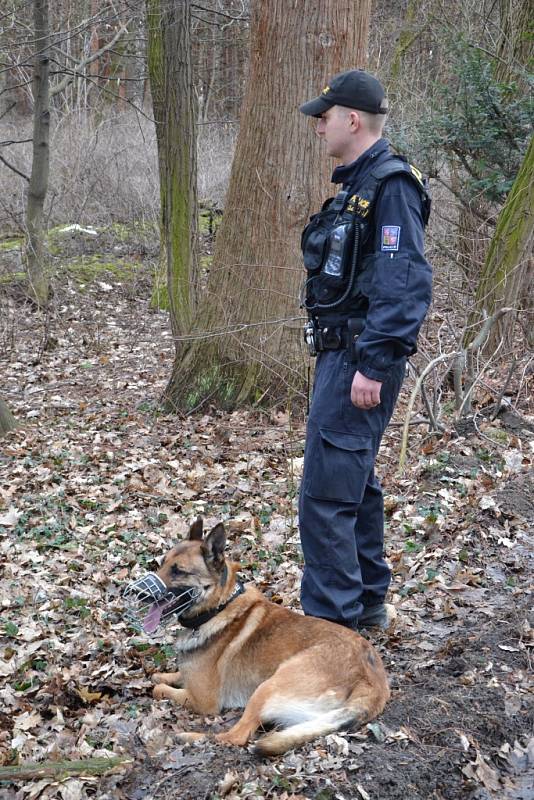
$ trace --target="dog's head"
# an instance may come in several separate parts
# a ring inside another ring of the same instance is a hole
[[[150,573],[129,585],[124,592],[125,599],[130,605],[130,618],[141,621],[139,627],[151,635],[156,631],[162,621],[168,621],[171,617],[178,620],[190,618],[217,607],[221,602],[229,581],[229,570],[224,555],[226,537],[223,523],[216,525],[204,539],[202,518],[198,517],[189,529],[189,537],[166,554],[160,567],[156,573]]]

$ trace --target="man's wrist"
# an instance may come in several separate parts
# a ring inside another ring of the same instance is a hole
[[[383,383],[387,378],[390,370],[383,370],[375,369],[369,366],[360,364],[358,367],[358,371],[365,377],[371,380],[377,381]]]

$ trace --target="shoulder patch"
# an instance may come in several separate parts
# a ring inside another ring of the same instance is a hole
[[[381,250],[387,252],[394,251],[398,251],[399,247],[401,226],[382,226],[381,246]]]

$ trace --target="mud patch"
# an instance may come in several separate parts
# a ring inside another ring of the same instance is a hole
[[[516,478],[509,480],[507,484],[496,493],[496,500],[501,510],[508,515],[522,517],[528,522],[534,522],[534,479],[531,475],[525,474],[519,474]]]
[[[132,800],[153,797],[187,800],[216,800],[224,789],[228,797],[281,798],[297,797],[301,800],[353,800],[364,797],[381,800],[534,800],[534,748],[526,749],[534,727],[534,709],[528,687],[529,656],[521,641],[529,608],[524,602],[510,609],[510,594],[502,596],[499,615],[489,617],[480,611],[442,631],[440,646],[431,653],[417,647],[417,637],[400,631],[391,637],[380,637],[377,642],[386,662],[392,682],[392,698],[381,718],[360,731],[320,739],[295,752],[270,761],[257,758],[250,751],[199,742],[152,759],[138,750],[136,764],[127,775],[102,779],[97,793],[101,800],[122,797]],[[199,720],[181,710],[176,715],[184,728],[206,729],[209,720]],[[235,711],[210,722],[214,733],[228,727],[235,719]]]

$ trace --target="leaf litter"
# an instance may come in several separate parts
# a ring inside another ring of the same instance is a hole
[[[491,422],[505,448],[488,448],[488,436],[449,430],[439,442],[412,432],[410,466],[402,476],[395,474],[401,426],[389,427],[378,463],[386,491],[387,553],[394,571],[391,599],[400,614],[393,632],[372,636],[387,663],[393,696],[382,717],[359,731],[334,734],[271,761],[261,761],[249,752],[209,743],[176,747],[176,732],[185,729],[221,730],[233,723],[236,710],[206,719],[151,698],[151,673],[172,669],[176,628],[153,640],[132,630],[116,608],[124,582],[156,567],[159,557],[186,532],[190,521],[201,512],[208,525],[225,520],[231,556],[241,562],[244,580],[253,580],[275,602],[298,609],[302,559],[298,542],[297,493],[304,439],[304,419],[281,411],[223,413],[210,407],[192,416],[169,417],[157,412],[157,399],[171,370],[173,352],[166,314],[149,310],[148,302],[130,288],[105,282],[88,287],[83,295],[68,286],[57,299],[53,318],[54,344],[35,359],[37,316],[7,306],[17,320],[17,341],[3,362],[6,398],[22,426],[4,438],[0,468],[0,762],[4,765],[127,754],[134,763],[111,775],[0,783],[1,800],[113,798],[305,798],[502,799],[534,798],[531,669],[534,643],[531,594],[533,497],[531,431],[508,431],[497,418]],[[395,419],[401,422],[408,392],[403,393]]]

